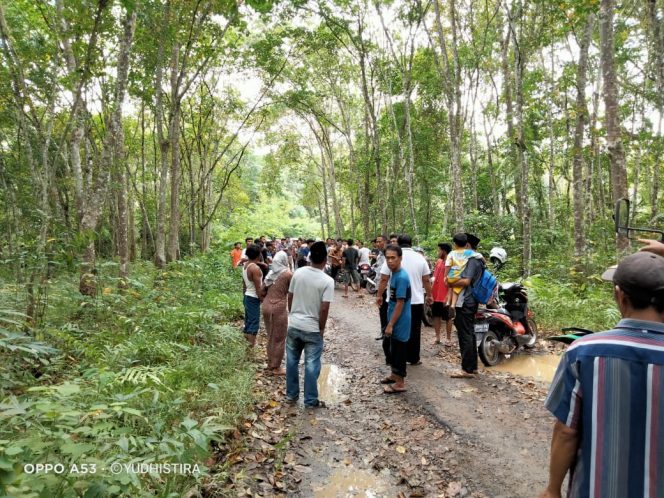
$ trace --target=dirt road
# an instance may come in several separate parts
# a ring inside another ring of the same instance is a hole
[[[379,332],[377,310],[372,300],[352,297],[345,301],[338,292],[331,310],[331,322],[326,338],[320,397],[328,402],[329,409],[312,410],[282,405],[283,379],[266,379],[263,387],[270,399],[260,407],[263,411],[258,419],[249,423],[247,432],[260,439],[261,449],[256,461],[242,457],[235,470],[244,469],[235,489],[256,496],[271,496],[278,492],[304,497],[371,496],[430,496],[533,497],[546,483],[552,418],[542,406],[548,385],[527,378],[484,370],[477,379],[451,379],[448,373],[458,366],[458,349],[433,345],[433,328],[423,328],[422,365],[408,367],[408,392],[400,395],[384,395],[378,381],[388,373],[379,341],[373,339]],[[265,430],[265,435],[252,432],[256,426]],[[284,439],[281,426],[290,435]]]

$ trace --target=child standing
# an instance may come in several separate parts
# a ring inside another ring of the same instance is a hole
[[[447,304],[450,310],[450,319],[454,318],[455,312],[455,308],[458,297],[463,288],[453,285],[459,281],[469,259],[479,255],[471,249],[467,249],[468,239],[466,233],[458,233],[453,236],[453,241],[454,249],[448,255],[445,265],[447,269],[446,280],[449,287],[452,292],[448,292],[447,299]]]

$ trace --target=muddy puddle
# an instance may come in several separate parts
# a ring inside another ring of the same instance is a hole
[[[327,403],[338,403],[345,400],[345,397],[342,392],[345,381],[345,375],[341,369],[337,366],[332,364],[322,364],[320,374],[318,380],[318,384],[319,398]]]
[[[549,383],[551,382],[561,358],[561,356],[548,354],[539,355],[531,354],[519,354],[513,355],[508,359],[505,359],[496,366],[489,368],[493,371],[509,373]]]
[[[315,489],[314,494],[314,498],[324,498],[355,497],[374,498],[391,496],[395,496],[395,490],[378,476],[366,471],[351,468],[346,468],[336,469],[329,477],[329,481],[325,486]]]

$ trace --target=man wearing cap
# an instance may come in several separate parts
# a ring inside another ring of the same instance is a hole
[[[602,278],[613,282],[615,299],[622,318],[613,330],[586,336],[572,343],[563,357],[553,380],[545,405],[556,418],[552,436],[549,483],[539,498],[560,497],[562,484],[566,474],[570,470],[568,497],[600,497],[604,498],[661,496],[664,489],[664,340],[664,258],[650,252],[639,252],[623,259],[618,266],[605,271]]]

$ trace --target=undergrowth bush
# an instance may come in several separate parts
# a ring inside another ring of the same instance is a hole
[[[25,331],[15,323],[0,323],[0,379],[0,495],[32,497],[105,496],[180,496],[204,477],[212,441],[219,438],[243,416],[250,405],[254,367],[247,357],[246,343],[240,331],[231,325],[243,315],[238,275],[229,268],[225,252],[222,256],[212,254],[171,264],[164,272],[155,272],[150,264],[135,264],[128,290],[118,292],[115,278],[101,278],[100,295],[93,300],[77,293],[77,275],[61,275],[50,284],[47,315],[38,329]],[[199,474],[154,473],[138,474],[112,471],[117,464],[165,463],[197,464]],[[31,473],[26,464],[63,464],[65,472]],[[112,261],[101,272],[114,269]],[[0,309],[15,302],[5,304],[0,296]]]
[[[546,279],[540,275],[534,275],[526,281],[529,291],[530,305],[534,312],[537,323],[544,334],[559,333],[560,328],[573,326],[598,331],[606,330],[614,327],[621,318],[612,296],[612,285],[600,281],[582,286],[569,282],[559,282],[553,285],[550,280]]]

